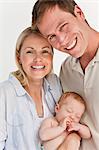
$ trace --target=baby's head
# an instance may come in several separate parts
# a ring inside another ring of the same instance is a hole
[[[60,121],[65,118],[68,117],[70,117],[72,121],[77,122],[79,122],[85,110],[85,102],[82,97],[78,94],[74,92],[67,92],[63,94],[60,98],[58,103],[55,108],[56,116],[57,120]]]

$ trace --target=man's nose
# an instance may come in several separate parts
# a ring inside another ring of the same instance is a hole
[[[63,32],[57,32],[57,39],[59,43],[63,45],[63,44],[67,44],[65,42],[66,34]]]

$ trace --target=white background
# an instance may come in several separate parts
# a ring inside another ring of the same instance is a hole
[[[0,82],[8,78],[9,73],[15,70],[16,70],[16,66],[14,56],[15,51],[15,47],[16,41],[21,31],[27,27],[31,25],[31,19],[32,15],[31,15],[33,4],[37,1],[35,0],[0,0]],[[76,1],[84,12],[86,18],[91,26],[95,29],[99,31],[99,9],[98,11],[99,5],[99,0],[76,0]],[[60,65],[67,56],[67,55],[56,50],[55,49],[54,60],[54,72],[57,74],[59,74]]]

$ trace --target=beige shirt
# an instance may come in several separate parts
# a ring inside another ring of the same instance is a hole
[[[89,126],[90,130],[91,130],[92,138],[88,140],[82,140],[81,149],[82,150],[99,150],[99,50],[98,50],[96,55],[90,62],[85,70],[85,75],[83,72],[78,59],[71,57],[71,56],[66,59],[62,65],[60,75],[60,77],[62,84],[64,92],[67,91],[73,91],[78,93],[85,99],[86,103],[86,111],[84,116],[83,117],[82,121]]]

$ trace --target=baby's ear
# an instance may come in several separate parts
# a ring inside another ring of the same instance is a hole
[[[57,113],[59,110],[59,104],[57,103],[55,107],[55,112]]]

